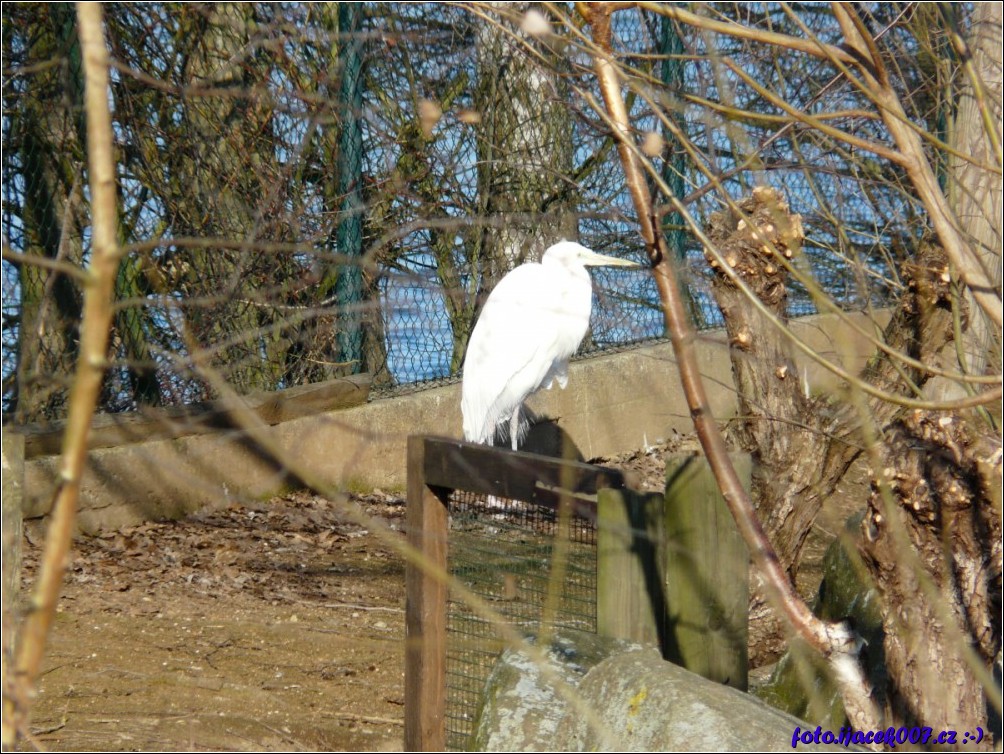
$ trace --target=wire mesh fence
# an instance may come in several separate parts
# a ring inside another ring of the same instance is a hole
[[[512,628],[531,640],[544,631],[566,628],[595,633],[597,629],[597,572],[596,529],[593,520],[575,516],[563,532],[553,509],[531,503],[456,491],[450,498],[449,574],[475,594],[488,601]],[[472,609],[466,600],[450,596],[447,617],[447,745],[454,750],[466,750],[474,727],[488,676],[506,645],[494,624]],[[556,566],[564,576],[559,583],[555,581]],[[559,539],[567,541],[567,548],[557,549]]]
[[[531,36],[520,25],[532,3],[508,5],[230,3],[108,4],[107,31],[111,47],[123,254],[111,359],[101,407],[106,411],[189,403],[215,397],[201,370],[215,368],[240,392],[271,390],[369,371],[379,394],[458,375],[481,301],[502,274],[562,237],[575,236],[598,252],[645,259],[614,139],[600,112],[589,44],[579,36],[572,7],[548,6],[549,36]],[[863,98],[827,61],[776,54],[739,39],[698,33],[648,11],[633,8],[614,17],[618,63],[640,83],[629,92],[630,116],[640,142],[653,145],[651,182],[689,290],[692,317],[700,328],[722,322],[709,292],[701,247],[680,215],[664,207],[666,187],[680,196],[697,223],[757,182],[781,186],[807,225],[806,252],[794,274],[788,311],[794,315],[815,311],[813,284],[843,307],[863,307],[898,287],[896,261],[926,224],[898,168],[880,155],[863,157],[809,124],[786,120],[778,98],[876,144],[889,140],[878,122],[862,113]],[[77,349],[82,277],[90,246],[79,51],[72,8],[56,4],[4,5],[3,226],[3,415],[24,423],[62,417]],[[946,108],[939,86],[951,73],[951,59],[933,57],[945,43],[941,34],[922,49],[914,19],[877,5],[868,20],[893,51],[931,53],[914,67],[905,53],[897,68],[911,116],[937,134]],[[587,351],[664,335],[654,282],[643,272],[596,275],[596,304]],[[713,4],[706,12],[720,18],[828,38],[838,33],[833,16],[768,4],[756,9]]]
[[[487,679],[503,649],[519,645],[525,638],[547,647],[556,629],[598,632],[599,608],[597,501],[602,488],[624,489],[623,476],[613,469],[435,438],[411,436],[408,449],[408,541],[422,562],[408,561],[406,583],[405,746],[420,750],[468,747],[482,703]]]

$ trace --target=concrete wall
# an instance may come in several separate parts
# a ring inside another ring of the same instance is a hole
[[[222,506],[238,500],[267,498],[287,485],[282,469],[264,457],[236,431],[138,443],[91,451],[81,494],[79,521],[83,531],[113,528],[149,519],[179,516],[209,505]],[[541,391],[528,404],[539,415],[555,418],[587,459],[634,449],[665,436],[671,430],[690,431],[690,420],[669,342],[579,361],[571,365],[567,390]],[[413,433],[461,437],[460,387],[459,383],[275,425],[268,430],[285,451],[336,487],[402,489],[406,479],[406,438]],[[860,336],[850,335],[834,315],[801,318],[791,329],[815,349],[856,372],[871,350]],[[735,414],[736,402],[724,332],[712,331],[700,335],[698,353],[714,415],[724,420]],[[28,517],[46,514],[58,472],[58,457],[39,457],[25,464],[25,512]],[[836,383],[829,373],[811,364],[804,373],[815,390],[829,389]]]

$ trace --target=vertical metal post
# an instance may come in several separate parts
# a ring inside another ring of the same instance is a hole
[[[659,53],[662,57],[660,76],[667,92],[678,95],[685,90],[683,51],[683,43],[675,23],[670,17],[662,16],[660,22]],[[663,126],[663,135],[671,153],[662,165],[662,177],[675,197],[681,198],[686,194],[685,173],[688,162],[686,153],[669,128]],[[682,216],[674,210],[666,215],[663,224],[663,230],[669,247],[678,266],[682,267],[686,260],[686,244],[688,235]],[[686,286],[683,291],[693,323],[699,330],[704,324],[704,315],[692,294],[685,274],[680,276]],[[674,111],[667,114],[676,122],[681,130],[685,129],[684,119]]]
[[[364,206],[361,187],[362,167],[362,137],[361,120],[362,98],[362,64],[360,31],[362,15],[362,4],[344,2],[338,4],[338,21],[340,41],[338,52],[340,77],[339,104],[340,131],[339,135],[338,186],[341,202],[339,223],[336,232],[337,251],[342,259],[335,284],[335,296],[338,306],[338,361],[347,365],[348,374],[363,372],[363,323],[362,232]]]

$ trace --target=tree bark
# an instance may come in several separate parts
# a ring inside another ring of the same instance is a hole
[[[996,129],[996,143],[1001,143],[1002,91],[1002,23],[1004,12],[1000,3],[978,3],[974,5],[967,48],[969,59],[961,83],[952,141],[958,153],[950,157],[949,167],[953,180],[950,191],[959,225],[965,230],[990,279],[1001,296],[1002,189],[1004,185],[999,154],[995,154],[987,129]],[[999,374],[1001,369],[1001,330],[973,301],[971,293],[967,292],[966,297],[972,317],[964,348],[967,371],[976,374]]]
[[[738,276],[769,313],[786,323],[787,271],[783,265],[799,255],[802,238],[801,218],[793,214],[778,191],[761,187],[736,204],[736,211],[713,214],[707,231],[719,254],[707,254],[714,272],[712,291],[723,314],[729,339],[733,374],[739,397],[739,418],[729,427],[733,440],[756,459],[751,491],[762,523],[791,579],[795,579],[803,546],[820,509],[865,446],[856,409],[842,399],[806,395],[786,339],[767,315],[738,287],[732,275]],[[905,266],[906,292],[883,335],[891,352],[902,352],[919,361],[934,357],[952,338],[952,297],[946,257],[940,247],[926,240],[918,245],[914,263]],[[927,371],[902,365],[897,358],[879,350],[862,373],[864,381],[890,394],[910,395],[928,379]],[[760,589],[753,589],[751,605],[751,658],[755,665],[769,661],[783,650],[785,641]],[[873,398],[867,403],[878,427],[885,426],[899,410],[897,404]]]
[[[35,96],[22,96],[12,116],[24,187],[24,261],[20,266],[21,308],[15,421],[20,424],[64,418],[79,338],[78,328],[81,314],[81,294],[74,282],[64,273],[30,264],[33,256],[79,265],[83,256],[80,178],[83,171],[82,78],[80,55],[71,6],[54,5],[26,29],[24,43],[31,45],[30,59],[60,59],[62,65],[38,78],[33,89]],[[54,89],[64,96],[52,95]]]
[[[989,668],[1001,647],[1002,535],[1000,512],[1001,447],[999,438],[978,434],[966,419],[951,413],[915,410],[892,423],[879,450],[880,468],[875,469],[867,513],[862,523],[861,553],[882,598],[885,655],[892,684],[890,697],[895,716],[908,724],[918,722],[936,728],[969,731],[987,727],[987,700],[978,675],[966,660],[971,645],[977,661]]]
[[[562,238],[573,240],[577,237],[577,224],[571,211],[574,188],[566,179],[572,172],[572,128],[561,81],[554,68],[559,57],[542,44],[542,54],[552,65],[546,66],[525,52],[520,42],[528,36],[518,29],[521,20],[536,4],[523,2],[492,4],[501,11],[497,25],[483,21],[478,34],[478,86],[474,97],[481,120],[478,144],[478,186],[484,216],[496,221],[487,226],[481,238],[482,290],[489,290],[510,270],[525,261],[538,261],[545,249]]]
[[[170,224],[176,234],[252,242],[267,236],[262,229],[265,208],[249,202],[269,196],[268,176],[273,175],[271,145],[262,135],[268,133],[270,111],[257,101],[243,96],[224,97],[197,93],[201,87],[242,92],[260,73],[247,55],[253,8],[239,3],[215,3],[204,17],[202,8],[181,9],[188,14],[177,43],[186,57],[185,84],[195,92],[184,103],[184,125],[187,129],[186,144],[168,157],[181,194],[172,198]],[[188,327],[198,346],[214,353],[213,362],[221,366],[239,393],[275,389],[282,376],[282,364],[269,363],[263,356],[278,333],[267,315],[261,290],[283,277],[275,272],[280,260],[266,264],[254,257],[261,252],[226,246],[193,250],[175,262],[182,273],[179,283],[184,297],[194,300],[185,309]]]

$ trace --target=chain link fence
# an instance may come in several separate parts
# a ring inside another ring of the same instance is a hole
[[[531,36],[520,27],[531,3],[498,6],[425,4],[153,3],[107,5],[120,199],[119,239],[124,249],[103,411],[191,403],[213,397],[205,370],[220,372],[240,392],[266,391],[370,371],[379,395],[458,375],[480,302],[502,274],[564,236],[608,254],[645,259],[613,137],[599,112],[588,37],[581,35],[571,6],[548,5],[549,35]],[[722,321],[709,293],[701,247],[681,216],[669,211],[658,177],[681,197],[697,223],[760,182],[781,187],[805,220],[808,239],[789,298],[792,316],[815,311],[814,285],[842,306],[859,309],[896,292],[896,262],[927,222],[896,167],[872,154],[856,152],[806,121],[787,117],[778,97],[804,113],[879,144],[888,138],[859,95],[827,62],[679,27],[664,17],[634,8],[615,14],[615,47],[626,72],[632,121],[652,163],[652,189],[687,285],[695,324],[706,329]],[[63,417],[77,349],[82,280],[91,244],[80,62],[72,5],[5,3],[3,92],[3,409],[5,421],[41,422]],[[595,272],[596,302],[587,352],[662,337],[662,317],[652,278],[644,271]],[[944,120],[943,83],[951,74],[950,57],[938,58],[937,39],[914,66],[905,55],[897,70],[912,118],[936,135]],[[708,14],[743,14],[746,23],[829,39],[840,35],[830,14],[777,6],[710,5]],[[893,50],[919,51],[915,22],[883,6],[869,20]]]

